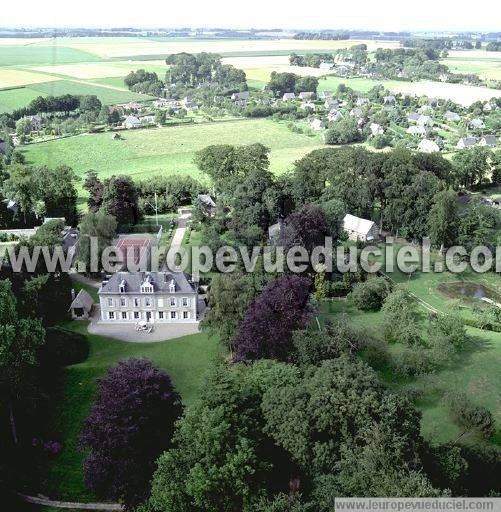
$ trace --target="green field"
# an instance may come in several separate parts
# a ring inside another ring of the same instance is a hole
[[[292,132],[283,124],[264,119],[183,125],[156,129],[142,129],[123,132],[123,140],[112,140],[111,133],[84,135],[30,145],[22,150],[30,163],[49,166],[68,165],[80,174],[94,168],[103,178],[120,172],[141,179],[160,174],[186,174],[197,177],[198,171],[193,162],[195,152],[211,144],[249,144],[260,142],[271,148],[270,159],[272,172],[279,173],[288,169],[296,159],[322,145],[319,137],[310,137]]]
[[[54,499],[59,498],[72,500],[90,501],[96,498],[83,486],[82,469],[83,454],[78,450],[78,438],[84,420],[87,414],[97,388],[97,380],[112,365],[123,359],[131,357],[144,357],[150,359],[168,372],[185,405],[189,406],[197,397],[203,381],[204,372],[220,352],[218,341],[202,333],[158,343],[128,343],[88,334],[85,322],[71,322],[64,326],[87,335],[91,346],[91,352],[87,361],[69,367],[65,370],[63,391],[58,404],[53,427],[62,434],[63,450],[47,468],[43,468],[43,493]]]
[[[77,49],[61,46],[57,44],[45,46],[36,46],[32,44],[24,44],[26,45],[6,46],[0,45],[0,66],[15,66],[60,64],[84,62],[93,62],[101,60],[97,55]]]
[[[376,80],[364,78],[348,78],[333,76],[328,76],[324,78],[319,78],[319,82],[318,91],[335,91],[340,84],[344,84],[354,90],[365,93],[377,85],[381,85],[390,90],[394,87],[401,85],[404,82],[393,80]]]
[[[143,101],[152,99],[152,97],[124,90],[119,90],[86,83],[81,81],[61,80],[30,85],[29,89],[38,93],[46,94],[55,96],[67,94],[80,95],[95,95],[100,99],[103,104],[110,104],[133,101]]]
[[[38,96],[45,96],[45,94],[35,91],[27,87],[20,88],[5,90],[0,90],[0,113],[5,112],[9,113],[19,108],[27,106],[32,100]]]
[[[478,74],[481,78],[490,79],[501,80],[501,60],[483,60],[468,60],[470,59],[461,60],[455,57],[446,59],[441,62],[449,67],[452,71],[456,71],[462,73],[467,73]]]

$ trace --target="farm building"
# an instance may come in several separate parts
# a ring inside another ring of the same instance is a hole
[[[295,93],[291,92],[287,93],[284,93],[283,97],[282,98],[283,101],[287,101],[294,100],[296,96],[295,97]]]
[[[314,92],[300,92],[298,96],[300,98],[298,99],[307,100],[312,99],[314,96]]]
[[[475,137],[470,136],[466,137],[462,137],[458,142],[456,147],[459,149],[463,149],[475,146],[477,142],[477,138]]]
[[[85,289],[81,289],[75,298],[75,292],[76,291],[72,290],[72,302],[70,306],[70,310],[72,319],[80,319],[82,320],[89,319],[92,313],[94,301],[90,295]]]
[[[133,116],[129,116],[124,120],[123,125],[126,129],[133,129],[138,128],[141,126],[141,122],[137,117]]]
[[[350,240],[359,241],[371,241],[378,237],[378,229],[376,225],[373,221],[357,217],[350,214],[346,214],[343,220],[343,230],[347,233]]]
[[[431,140],[427,139],[423,139],[419,144],[417,149],[421,152],[428,153],[432,153],[439,152],[440,148],[437,143]]]
[[[497,140],[495,135],[484,135],[480,140],[478,144],[480,145],[478,146],[483,146],[496,147],[497,143]]]

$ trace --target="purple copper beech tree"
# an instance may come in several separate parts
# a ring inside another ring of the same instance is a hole
[[[235,351],[234,360],[238,361],[262,359],[274,359],[285,361],[289,359],[293,348],[292,337],[293,331],[306,327],[314,312],[313,308],[310,306],[309,299],[312,283],[310,278],[291,275],[286,275],[276,279],[267,285],[256,299],[249,307],[245,316],[239,327],[234,341]]]
[[[173,387],[169,376],[163,370],[156,368],[148,359],[128,359],[109,369],[106,375],[100,380],[97,395],[81,434],[80,442],[83,449],[88,449],[89,453],[84,463],[84,477],[86,485],[101,498],[111,500],[118,500],[128,508],[143,502],[148,497],[150,481],[155,468],[155,461],[161,453],[170,447],[175,422],[181,414],[182,408],[180,399]]]

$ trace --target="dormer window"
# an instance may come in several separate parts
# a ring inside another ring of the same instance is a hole
[[[170,293],[174,293],[176,290],[176,288],[175,281],[172,279],[169,285],[169,291]]]
[[[121,293],[125,293],[126,289],[126,282],[123,280],[122,280],[119,285],[119,292]]]
[[[145,279],[145,280],[141,286],[141,292],[144,293],[153,293],[153,285],[151,281],[151,277],[148,275]]]

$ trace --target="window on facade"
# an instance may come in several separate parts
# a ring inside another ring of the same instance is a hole
[[[134,311],[134,319],[139,319],[140,317],[140,313],[136,311],[135,313]]]
[[[120,300],[121,307],[122,306],[126,306],[127,303],[126,298],[122,297]]]
[[[113,306],[113,298],[108,298],[107,302],[108,304],[108,306]]]
[[[159,312],[158,315],[160,320],[164,319],[164,314],[163,312]]]
[[[184,319],[188,319],[189,317],[189,313],[188,311],[184,311],[183,313],[183,317]]]
[[[127,318],[127,312],[122,312],[122,313],[121,315],[123,320],[126,320]]]
[[[147,307],[151,307],[152,303],[151,298],[145,298],[145,306]]]
[[[159,298],[157,301],[157,304],[159,308],[165,307],[164,306],[164,300],[163,298]]]
[[[134,298],[134,307],[140,307],[140,299],[138,298]]]
[[[153,287],[149,285],[143,285],[142,288],[142,292],[145,293],[152,293],[153,291]]]
[[[170,297],[170,304],[171,306],[175,306],[176,304],[176,300],[173,296],[171,299]]]
[[[171,316],[170,314],[171,319],[175,319],[176,317],[176,313],[175,311],[171,311]]]
[[[188,298],[183,298],[182,301],[182,305],[184,306],[188,306]]]
[[[109,315],[109,319],[112,320],[115,318],[115,315],[113,311],[111,311],[107,314]]]

